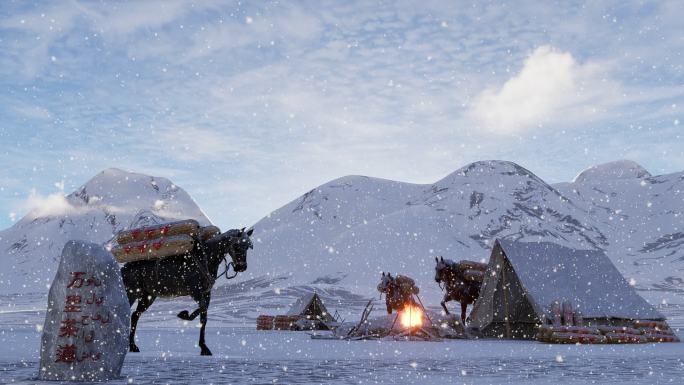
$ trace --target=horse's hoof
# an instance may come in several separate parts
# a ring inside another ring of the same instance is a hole
[[[191,320],[190,317],[189,312],[186,310],[182,311],[177,314],[177,317],[183,320]]]
[[[130,345],[129,347],[129,351],[132,352],[140,352],[139,348],[135,345]]]
[[[201,355],[204,356],[212,356],[212,354],[210,350],[206,347],[202,347],[201,350]]]

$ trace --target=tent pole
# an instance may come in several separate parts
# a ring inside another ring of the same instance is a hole
[[[503,288],[504,306],[504,312],[506,332],[506,338],[509,339],[511,338],[511,330],[509,320],[509,311],[507,295],[506,291],[507,289],[505,269],[505,264],[502,263],[502,284]]]

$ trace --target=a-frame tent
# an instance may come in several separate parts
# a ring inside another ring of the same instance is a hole
[[[291,307],[287,314],[292,315],[304,316],[308,319],[317,320],[324,322],[334,322],[334,317],[330,314],[317,293],[313,292],[305,295],[299,298]]]
[[[539,324],[549,324],[551,317],[551,304],[555,301],[569,301],[575,310],[579,310],[588,324],[622,325],[633,320],[664,320],[663,315],[636,293],[604,253],[597,250],[578,250],[547,242],[520,242],[504,240],[497,240],[492,251],[480,294],[469,317],[469,326],[490,337],[532,339]]]

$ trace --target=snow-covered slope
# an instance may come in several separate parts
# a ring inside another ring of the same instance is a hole
[[[571,183],[562,183],[554,185],[563,195],[588,212],[590,220],[606,234],[608,243],[604,248],[618,268],[641,289],[677,291],[684,294],[684,172],[653,176],[641,166],[629,161],[619,161],[593,167],[583,172]]]
[[[684,219],[682,215],[684,172],[654,177],[641,166],[631,161],[619,161],[591,167],[578,175],[574,182],[550,185],[519,165],[503,161],[483,161],[470,164],[431,185],[416,185],[357,176],[344,177],[318,187],[267,216],[255,225],[256,246],[252,256],[251,276],[280,277],[275,287],[305,285],[323,290],[338,286],[369,297],[377,294],[374,289],[381,271],[408,274],[416,279],[429,303],[436,303],[441,294],[433,279],[435,255],[456,259],[487,260],[494,238],[551,241],[572,247],[604,250],[624,275],[655,303],[684,293]]]
[[[584,248],[602,248],[607,246],[608,240],[601,230],[590,220],[586,208],[566,198],[531,172],[511,162],[499,161],[482,161],[465,166],[432,185],[416,185],[357,176],[344,177],[320,186],[272,213],[254,226],[257,242],[251,257],[253,266],[250,274],[284,278],[278,286],[338,284],[352,292],[374,297],[381,270],[413,276],[432,304],[439,298],[438,287],[434,281],[434,257],[442,255],[448,258],[486,260],[494,239],[503,237],[525,240],[549,240],[566,245]]]
[[[209,220],[186,192],[165,178],[154,177],[108,168],[97,175],[73,193],[51,204],[55,207],[40,207],[31,212],[10,228],[0,232],[0,294],[39,292],[46,290],[53,278],[62,249],[67,240],[78,239],[104,244],[117,232],[123,229],[182,218],[194,218],[204,224],[209,224]]]

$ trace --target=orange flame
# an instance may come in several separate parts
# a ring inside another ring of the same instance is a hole
[[[400,313],[400,321],[402,325],[406,328],[412,328],[421,326],[423,321],[423,313],[421,309],[417,306],[413,305],[406,305],[404,309]]]

